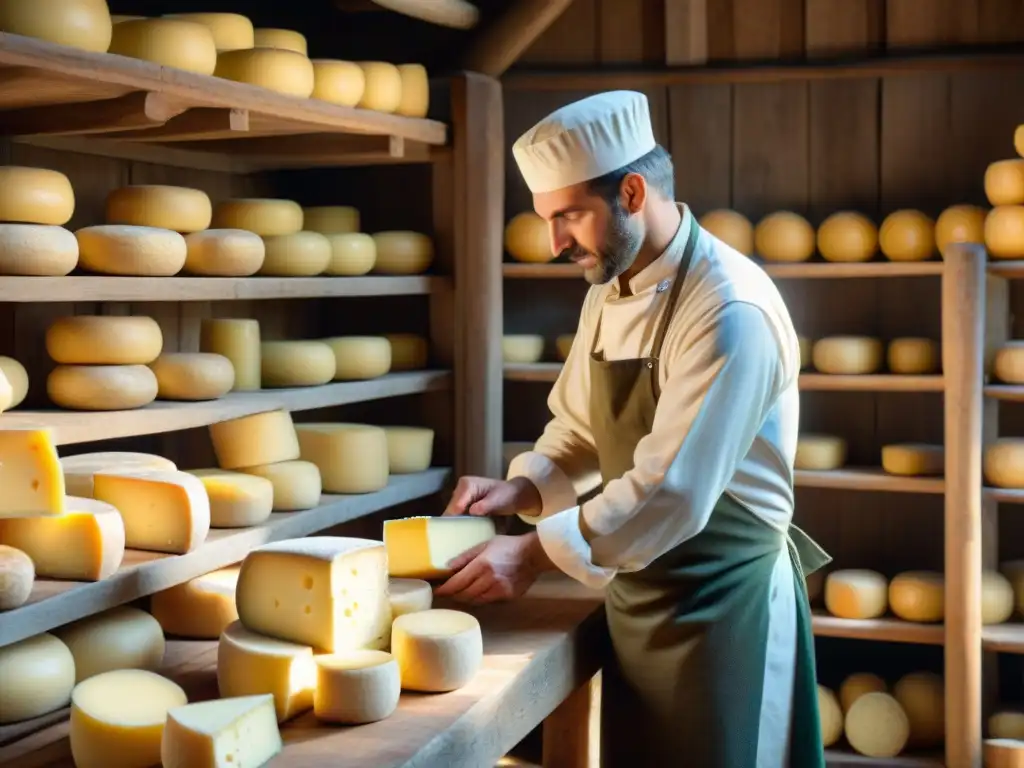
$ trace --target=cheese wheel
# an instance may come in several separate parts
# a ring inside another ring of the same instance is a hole
[[[840,688],[839,697],[843,712],[848,712],[855,701],[865,694],[875,692],[888,692],[888,687],[885,681],[877,675],[870,673],[856,673],[847,677],[843,682]]]
[[[106,53],[111,42],[112,20],[105,0],[51,0],[44,4],[25,2],[9,2],[0,4],[0,31],[41,39],[49,42],[98,53]]]
[[[320,341],[273,341],[261,343],[261,387],[297,387],[318,386],[330,382],[334,377],[336,369],[335,353],[328,344]]]
[[[153,18],[121,22],[114,26],[109,52],[166,66],[205,75],[214,74],[218,61],[216,46],[213,35],[207,26],[189,21],[161,18]]]
[[[982,574],[982,594],[981,603],[982,625],[989,625],[1000,624],[1007,621],[1014,614],[1014,590],[1010,580],[997,571],[985,570]]]
[[[1024,711],[1006,711],[994,712],[988,719],[987,725],[989,737],[999,739],[1014,739],[1024,741]]]
[[[941,350],[938,343],[931,339],[912,337],[895,338],[889,343],[887,353],[887,362],[889,370],[894,374],[913,375],[919,375],[935,373],[939,368],[939,363],[941,356]]]
[[[180,686],[164,677],[145,670],[121,669],[95,676],[76,686],[72,695],[69,735],[71,752],[76,768],[140,768],[161,764],[161,743],[168,712],[187,703],[187,696]]]
[[[235,374],[231,361],[223,355],[212,353],[164,353],[149,365],[156,377],[158,386],[158,400],[192,401],[212,400],[222,397],[232,389]]]
[[[879,230],[879,245],[884,255],[891,261],[924,261],[932,258],[935,251],[935,225],[932,219],[920,211],[907,209],[895,211],[885,218]]]
[[[202,319],[200,326],[200,352],[220,355],[228,359],[233,369],[232,391],[250,391],[259,390],[261,385],[261,347],[259,322],[251,319],[222,318]]]
[[[1024,258],[1024,205],[998,206],[990,210],[986,217],[984,227],[984,242],[990,257],[994,259],[1017,259]]]
[[[406,474],[426,471],[431,463],[434,438],[434,430],[420,427],[393,426],[385,428],[387,443],[389,472],[393,474]]]
[[[304,423],[296,425],[295,430],[298,436],[301,458],[317,465],[321,474],[323,490],[329,493],[355,494],[376,492],[386,487],[389,479],[388,444],[386,433],[381,427],[369,425],[342,423]]]
[[[426,68],[421,64],[398,64],[397,67],[401,80],[401,98],[398,106],[395,111],[399,115],[416,118],[426,118],[429,112],[430,98],[429,80]]]
[[[274,48],[293,51],[304,55],[308,55],[308,47],[306,39],[301,33],[291,30],[272,28],[254,29],[254,47],[261,48]]]
[[[0,648],[0,679],[4,683],[0,688],[0,724],[7,724],[32,719],[65,707],[70,700],[75,683],[75,664],[73,656],[67,646],[52,634],[42,633],[7,646]]]
[[[944,447],[940,445],[934,445],[914,443],[884,445],[881,450],[881,460],[882,468],[890,474],[905,476],[943,475],[944,471]]]
[[[333,254],[330,240],[322,234],[311,231],[300,231],[289,234],[264,237],[265,257],[258,274],[264,276],[295,277],[308,277],[322,274],[330,266]]]
[[[514,260],[525,263],[546,263],[552,261],[557,255],[552,250],[548,224],[537,214],[531,211],[525,211],[514,216],[507,224],[504,231],[504,246],[506,251]]]
[[[327,722],[355,725],[380,721],[391,715],[397,708],[401,692],[401,683],[398,663],[390,653],[378,650],[363,650],[316,656],[317,681],[314,691],[314,712],[317,719]]]
[[[900,618],[912,622],[938,622],[944,618],[944,577],[941,573],[925,571],[908,571],[896,575],[889,585],[888,599],[892,612]]]
[[[569,355],[573,343],[575,339],[575,334],[563,334],[556,337],[555,341],[557,354],[560,360],[565,361]]]
[[[187,248],[184,236],[170,230],[130,225],[100,225],[79,229],[75,233],[79,248],[79,265],[89,271],[102,274],[147,277],[170,276],[177,274],[184,266],[187,256]]]
[[[119,669],[158,669],[162,665],[165,652],[165,639],[160,625],[150,614],[131,606],[121,606],[86,618],[55,630],[54,634],[68,647],[75,661],[76,683],[100,674]]]
[[[391,275],[410,275],[424,273],[431,265],[434,258],[434,248],[432,240],[425,234],[409,231],[388,231],[375,233],[373,237],[376,247],[376,259],[373,272]]]
[[[20,550],[29,557],[37,575],[48,578],[75,581],[100,581],[113,575],[121,565],[125,551],[125,528],[119,511],[111,505],[88,498],[67,497],[65,514],[58,516],[26,517],[0,520],[0,541]],[[0,609],[4,609],[3,590],[0,586]],[[4,559],[0,552],[0,573],[4,572]],[[5,580],[0,575],[0,584]]]
[[[158,391],[158,383],[152,371],[146,365],[59,365],[49,373],[46,384],[48,397],[56,406],[70,410],[93,411],[110,411],[138,409],[155,401]]]
[[[427,692],[445,692],[455,690],[469,683],[480,669],[483,659],[482,636],[480,625],[476,618],[468,613],[444,609],[430,609],[405,614],[393,619],[391,648],[400,668],[401,685],[404,690]]]
[[[63,226],[71,219],[75,209],[75,200],[71,183],[66,175],[56,170],[8,165],[0,168],[0,222]]]
[[[815,369],[822,373],[840,375],[863,375],[875,373],[881,368],[883,356],[883,345],[879,339],[863,336],[834,336],[820,339],[812,345],[812,359]]]
[[[95,452],[60,458],[60,466],[64,476],[67,496],[71,497],[92,498],[94,489],[94,475],[99,472],[148,470],[157,471],[175,471],[177,468],[174,462],[162,457],[150,454],[133,452]]]
[[[323,340],[332,350],[335,356],[336,366],[334,381],[349,381],[373,379],[387,374],[391,367],[391,343],[384,336],[343,336],[328,338]]]
[[[163,342],[162,332],[158,323],[150,317],[134,316],[101,316],[80,315],[59,318],[51,323],[47,330],[45,340],[47,352],[56,363],[76,365],[145,365],[154,361],[161,353]]]
[[[744,255],[749,256],[754,253],[754,230],[750,221],[741,213],[727,209],[717,209],[709,212],[700,218],[699,222],[702,227],[727,245]]]
[[[278,512],[309,509],[319,505],[322,489],[322,481],[318,467],[311,462],[298,460],[241,468],[238,471],[268,479],[273,484],[273,510]]]
[[[325,271],[326,275],[339,276],[359,276],[367,274],[374,268],[376,261],[376,242],[370,235],[363,233],[341,233],[327,236],[331,246],[331,259]]]
[[[991,370],[993,377],[998,381],[1011,384],[1024,384],[1024,340],[1013,340],[1007,342],[997,349],[992,359]]]
[[[401,104],[402,96],[402,78],[397,67],[391,63],[375,61],[376,62],[357,62],[363,72],[365,84],[364,91],[357,105],[361,108],[388,113],[394,113]]]
[[[502,353],[504,362],[512,364],[531,364],[539,362],[543,354],[545,343],[543,336],[531,334],[515,334],[502,336]]]
[[[212,215],[212,204],[207,194],[201,190],[167,185],[134,185],[114,189],[106,198],[106,223],[111,224],[122,224],[166,229],[182,233],[190,233],[209,228]]]
[[[843,714],[835,695],[831,690],[819,684],[817,688],[817,698],[823,746],[827,748],[839,741],[843,734]]]
[[[334,234],[355,233],[360,231],[360,215],[359,210],[351,206],[313,206],[303,208],[304,220],[304,228],[309,231],[326,235]]]
[[[984,226],[986,211],[978,206],[968,205],[954,205],[944,210],[935,221],[935,238],[937,247],[941,254],[948,245],[955,243],[984,243]]]
[[[14,546],[18,541],[13,538],[8,544],[0,544],[0,611],[12,610],[26,603],[30,597],[36,574],[33,560],[28,553]],[[8,541],[2,536],[8,523],[24,520],[42,520],[55,519],[51,517],[42,517],[38,518],[22,518],[0,519],[0,541]]]
[[[432,607],[433,590],[429,582],[420,579],[404,578],[389,578],[389,599],[393,617],[417,611],[428,610]]]
[[[897,756],[906,747],[910,734],[910,723],[906,713],[895,698],[886,693],[874,692],[860,697],[846,714],[845,733],[851,747],[860,754],[875,758],[891,758]]]
[[[188,471],[201,480],[209,498],[211,528],[241,528],[259,525],[269,519],[273,506],[273,485],[269,480],[253,475],[218,469],[202,469]]]
[[[985,768],[1022,768],[1024,764],[1024,740],[1008,739],[986,739],[983,743],[983,758]]]
[[[878,230],[872,221],[862,214],[850,211],[839,211],[824,219],[817,232],[817,249],[825,260],[831,262],[863,262],[871,260],[878,248]]]
[[[295,201],[280,199],[254,198],[239,198],[222,201],[214,207],[211,222],[212,228],[244,229],[264,237],[293,234],[303,229],[303,210]]]
[[[66,276],[77,266],[79,252],[78,243],[73,233],[62,227],[49,225],[0,223],[0,275],[47,276]]]
[[[222,469],[237,469],[300,459],[299,445],[291,415],[287,411],[277,410],[233,419],[210,425],[209,432],[218,464]]]
[[[353,62],[347,61],[321,59],[312,61],[314,72],[314,87],[310,98],[354,108],[361,100],[365,87],[365,78],[362,68]]]
[[[426,338],[416,334],[386,334],[385,336],[391,347],[391,358],[390,371],[420,370],[427,367],[429,356],[429,346]]]
[[[283,743],[278,726],[273,695],[264,695],[204,701],[169,709],[161,743],[161,768],[220,768],[224,766],[264,766],[283,749]]]
[[[798,437],[796,452],[794,462],[794,468],[799,470],[822,471],[828,471],[838,469],[845,464],[847,453],[847,442],[842,437],[818,434],[805,434]]]
[[[5,410],[17,407],[27,395],[29,383],[27,372],[22,364],[10,357],[0,356],[0,373],[8,382],[11,388],[10,400]]]
[[[842,569],[829,572],[825,582],[825,605],[829,613],[840,618],[857,620],[878,618],[886,612],[888,601],[887,581],[879,572],[863,569]]]
[[[150,611],[166,635],[195,639],[216,640],[227,627],[238,618],[235,602],[235,592],[240,566],[233,566],[214,571],[153,594],[150,599]]]
[[[806,219],[794,212],[781,211],[766,216],[758,223],[754,231],[755,253],[768,262],[804,262],[812,257],[815,247],[815,231]]]
[[[1024,204],[1024,159],[1020,158],[1009,159],[996,161],[987,166],[984,176],[984,190],[989,203],[994,206]]]
[[[999,438],[986,447],[983,456],[983,473],[987,482],[993,486],[1003,488],[1024,488],[1024,438]]]
[[[241,277],[250,276],[258,272],[263,263],[265,255],[265,248],[263,239],[254,233],[239,229],[212,229],[203,231],[190,233],[185,238],[187,252],[184,270],[188,274],[202,276]]]
[[[253,48],[254,49],[228,51],[218,54],[214,75],[221,78],[253,85],[286,95],[304,99],[309,98],[313,92],[315,81],[313,64],[306,56],[293,51],[275,48]]]
[[[183,13],[181,14],[166,14],[164,18],[178,19],[202,24],[210,30],[218,53],[228,51],[254,48],[255,43],[253,23],[243,15],[232,13]]]
[[[945,692],[942,678],[934,673],[926,672],[916,672],[905,675],[896,682],[893,688],[893,696],[901,706],[907,717],[909,725],[908,747],[916,748],[934,748],[942,745],[945,737]]]

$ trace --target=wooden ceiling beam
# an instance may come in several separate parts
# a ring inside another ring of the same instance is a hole
[[[469,45],[463,60],[464,69],[499,78],[519,57],[571,4],[573,0],[515,0],[505,12],[482,30]]]

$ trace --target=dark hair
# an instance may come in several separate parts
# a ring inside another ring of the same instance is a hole
[[[618,201],[622,181],[628,174],[635,173],[644,177],[648,185],[669,200],[674,200],[674,168],[670,154],[659,144],[655,148],[635,161],[623,167],[587,182],[587,188],[590,193],[603,199],[611,206]]]

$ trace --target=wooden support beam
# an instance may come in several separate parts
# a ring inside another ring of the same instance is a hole
[[[470,29],[479,22],[479,9],[467,0],[371,0],[334,0],[339,9],[350,12],[377,10],[391,11],[438,25],[460,29]]]
[[[706,63],[708,58],[708,23],[707,10],[708,0],[665,0],[665,64],[670,66],[677,65],[694,65]]]
[[[87,104],[63,104],[36,107],[0,112],[0,132],[6,135],[65,136],[110,133],[159,126],[186,111],[188,107],[180,102],[161,94],[152,92],[135,92],[122,97],[91,102]]]
[[[161,125],[139,130],[121,131],[110,137],[117,140],[127,140],[141,142],[197,141],[237,138],[248,135],[250,127],[249,111],[237,109],[202,108],[193,108]]]
[[[464,57],[463,65],[465,69],[481,73],[491,77],[500,77],[537,38],[570,6],[573,0],[517,0],[497,19],[481,31],[471,43]]]

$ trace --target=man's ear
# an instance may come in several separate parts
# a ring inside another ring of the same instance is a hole
[[[647,200],[648,188],[645,178],[638,173],[629,173],[623,179],[620,185],[620,200],[626,211],[630,214],[635,214],[643,210]]]

